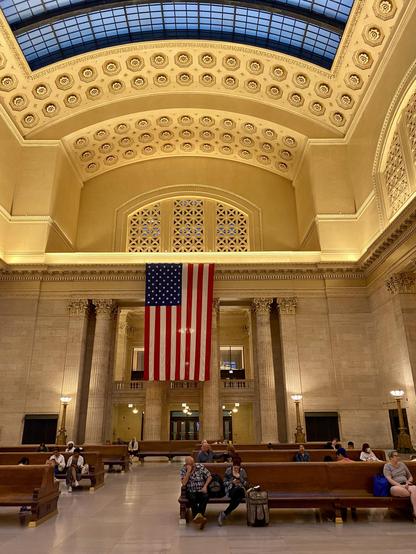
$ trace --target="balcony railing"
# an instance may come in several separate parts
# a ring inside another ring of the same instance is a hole
[[[228,379],[226,380],[222,380],[222,385],[223,389],[230,389],[237,390],[235,389],[241,390],[241,389],[249,391],[254,391],[254,380],[234,380]]]
[[[184,389],[198,389],[200,386],[200,382],[196,381],[172,381],[169,383],[169,387],[171,390]]]
[[[142,381],[115,381],[114,384],[114,388],[113,390],[117,392],[125,392],[135,390],[142,390],[144,387],[144,382]]]

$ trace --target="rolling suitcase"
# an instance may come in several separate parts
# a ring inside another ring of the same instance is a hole
[[[247,490],[246,495],[247,521],[247,525],[252,526],[267,526],[269,522],[268,494],[267,491],[262,491],[254,488]]]

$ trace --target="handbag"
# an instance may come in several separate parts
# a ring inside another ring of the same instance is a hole
[[[376,474],[373,478],[373,492],[374,496],[379,497],[385,497],[389,496],[390,492],[390,484],[384,475],[378,474]]]

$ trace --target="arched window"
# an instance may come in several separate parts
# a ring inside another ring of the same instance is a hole
[[[240,252],[249,251],[249,224],[248,215],[239,209],[226,203],[199,197],[182,197],[171,199],[166,199],[145,206],[128,215],[127,228],[127,241],[126,248],[128,252],[202,252],[206,251],[229,252]]]

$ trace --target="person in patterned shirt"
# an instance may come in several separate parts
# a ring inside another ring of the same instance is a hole
[[[190,502],[193,518],[193,522],[200,525],[200,529],[204,528],[207,521],[205,516],[205,512],[209,497],[208,494],[208,486],[212,479],[210,472],[206,469],[204,465],[196,462],[190,455],[185,458],[185,465],[181,468],[180,475],[182,487],[184,487],[186,496]]]

